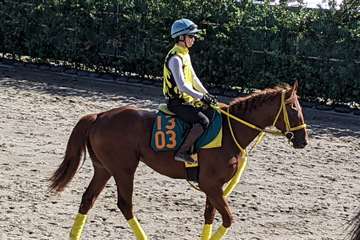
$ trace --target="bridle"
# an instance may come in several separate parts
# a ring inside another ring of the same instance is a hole
[[[276,128],[276,124],[280,117],[282,111],[283,113],[283,118],[285,126],[286,131],[267,129],[260,128],[250,123],[231,114],[228,107],[226,112],[219,107],[215,108],[227,116],[229,128],[234,142],[241,151],[242,152],[247,152],[244,148],[240,146],[234,134],[231,123],[230,118],[245,125],[250,128],[257,130],[259,132],[256,143],[252,147],[252,149],[261,142],[267,132],[268,133],[274,135],[284,135],[289,139],[289,143],[293,139],[294,135],[294,131],[297,131],[302,129],[306,129],[307,124],[303,123],[295,127],[291,127],[286,106],[287,104],[285,98],[286,91],[284,90],[281,95],[281,101],[280,106],[272,125],[270,126]]]
[[[287,137],[289,135],[291,135],[291,137],[288,137],[291,142],[292,138],[293,140],[294,134],[293,132],[298,130],[305,129],[306,129],[307,125],[303,122],[303,123],[295,127],[291,127],[290,121],[289,120],[288,113],[286,108],[285,93],[287,92],[283,91],[282,90],[281,100],[281,104],[278,112],[276,116],[272,125],[274,128],[279,118],[281,111],[283,112],[283,118],[285,125],[286,130],[283,134],[283,132],[280,132]]]

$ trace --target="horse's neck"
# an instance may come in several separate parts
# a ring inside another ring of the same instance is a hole
[[[251,111],[247,113],[239,114],[230,106],[229,107],[230,114],[234,115],[245,121],[254,125],[262,129],[272,125],[276,115],[277,111],[273,110],[264,111],[264,107],[260,107]],[[236,140],[240,145],[244,149],[257,137],[260,132],[259,131],[248,126],[235,120],[231,120],[231,127],[234,133]],[[264,103],[270,106],[277,106],[279,103],[275,100],[268,103]],[[229,134],[231,138],[231,134],[229,133]]]

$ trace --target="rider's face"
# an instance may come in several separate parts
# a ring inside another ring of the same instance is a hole
[[[186,45],[188,48],[192,47],[193,43],[194,45],[195,40],[195,36],[191,35],[186,35],[185,37],[185,41]]]

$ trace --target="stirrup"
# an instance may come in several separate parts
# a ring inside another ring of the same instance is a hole
[[[183,153],[179,153],[175,155],[174,159],[177,161],[188,163],[194,163],[198,162],[189,155],[190,154]]]

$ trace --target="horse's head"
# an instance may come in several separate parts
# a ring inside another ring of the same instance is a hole
[[[282,93],[281,107],[278,113],[278,119],[275,125],[279,130],[281,130],[284,134],[292,143],[295,148],[304,148],[307,144],[307,136],[306,125],[304,121],[303,112],[302,108],[300,105],[297,93],[298,85],[297,80],[292,87]]]

